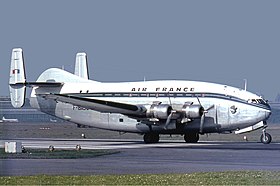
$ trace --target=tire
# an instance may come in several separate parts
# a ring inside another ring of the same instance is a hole
[[[145,134],[144,134],[143,138],[145,143],[147,144],[154,143],[158,143],[159,141],[159,134],[149,133]]]
[[[272,138],[270,134],[269,133],[265,133],[265,136],[262,134],[260,138],[260,141],[264,144],[269,144],[272,140]]]
[[[187,133],[184,135],[184,139],[186,143],[197,143],[199,140],[199,134],[197,133]]]

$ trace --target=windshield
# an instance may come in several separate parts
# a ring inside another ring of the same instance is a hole
[[[269,106],[267,102],[262,99],[252,99],[248,100],[249,103],[260,104],[267,106]]]

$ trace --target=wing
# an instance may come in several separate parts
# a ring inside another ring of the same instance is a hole
[[[49,99],[65,103],[68,103],[73,105],[82,107],[88,109],[95,110],[101,112],[119,113],[127,115],[134,115],[141,116],[145,115],[146,109],[144,106],[139,105],[135,105],[123,103],[109,101],[96,99],[81,97],[65,94],[56,94],[52,93],[50,94],[37,94],[37,95],[46,99]]]

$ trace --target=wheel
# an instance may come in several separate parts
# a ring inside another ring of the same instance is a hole
[[[197,133],[187,133],[184,135],[184,139],[186,143],[197,143],[199,140],[199,134]]]
[[[269,144],[272,140],[272,138],[270,134],[268,133],[264,133],[265,135],[262,134],[260,138],[261,142],[264,144]]]
[[[145,134],[144,134],[143,138],[145,143],[148,143],[146,144],[151,143],[158,143],[159,141],[159,134],[149,133]]]

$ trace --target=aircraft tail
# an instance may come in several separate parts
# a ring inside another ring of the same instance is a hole
[[[25,101],[25,95],[26,89],[25,85],[26,81],[24,63],[23,56],[23,52],[21,48],[14,48],[12,51],[11,59],[10,76],[9,81],[9,85],[11,101],[12,105],[16,108],[19,108],[23,106]]]
[[[76,55],[75,70],[74,74],[80,77],[85,79],[89,79],[88,70],[87,60],[86,53],[77,53]]]

